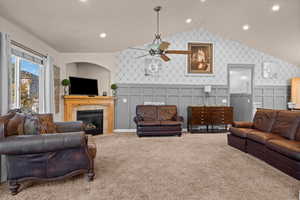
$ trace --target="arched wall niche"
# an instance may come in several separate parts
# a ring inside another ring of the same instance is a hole
[[[83,78],[96,79],[98,80],[98,91],[100,97],[105,91],[109,96],[111,93],[110,89],[111,81],[111,72],[108,68],[95,63],[87,62],[71,62],[73,63],[68,63],[64,66],[66,66],[66,78],[69,78],[70,76]]]
[[[114,82],[114,78],[116,73],[118,60],[118,52],[114,52],[116,53],[62,53],[61,56],[62,62],[64,66],[65,66],[70,63],[90,63],[98,65],[103,67],[110,71],[110,78],[111,82]]]

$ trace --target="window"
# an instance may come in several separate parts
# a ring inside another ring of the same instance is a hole
[[[32,61],[30,61],[22,57],[16,55],[12,55],[11,59],[10,82],[11,87],[10,88],[10,103],[12,109],[17,108],[24,108],[27,110],[31,110],[35,112],[39,112],[39,104],[40,94],[39,90],[41,82],[41,77],[42,65]]]

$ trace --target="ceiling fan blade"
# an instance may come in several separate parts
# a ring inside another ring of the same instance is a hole
[[[150,54],[146,54],[141,56],[136,57],[136,59],[137,59],[148,56]]]
[[[169,49],[167,48],[171,45],[170,44],[169,42],[162,42],[159,47],[159,49],[163,50],[163,51],[167,49]]]
[[[166,62],[170,61],[170,58],[164,54],[161,54],[161,58]]]
[[[129,49],[137,50],[144,51],[148,51],[150,50],[139,48],[129,47]]]
[[[164,52],[167,54],[188,54],[186,55],[191,54],[192,54],[192,51],[182,50],[168,50]]]

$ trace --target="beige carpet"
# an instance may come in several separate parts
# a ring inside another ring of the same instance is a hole
[[[226,134],[202,134],[194,135],[188,134],[181,137],[171,137],[139,138],[132,134],[117,134],[110,136],[100,136],[92,138],[97,142],[98,152],[95,163],[96,167],[96,179],[89,184],[83,176],[62,181],[29,185],[15,197],[10,196],[6,185],[0,185],[0,199],[33,200],[68,200],[89,200],[193,200],[292,200],[297,199],[300,186],[299,182],[259,160],[226,145]]]

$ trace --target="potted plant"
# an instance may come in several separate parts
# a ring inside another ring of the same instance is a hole
[[[111,87],[113,96],[116,96],[117,91],[118,87],[117,84],[112,84]]]
[[[63,79],[61,83],[64,88],[64,95],[68,95],[68,88],[71,84],[70,85],[70,80],[68,79],[64,79],[64,81]]]

